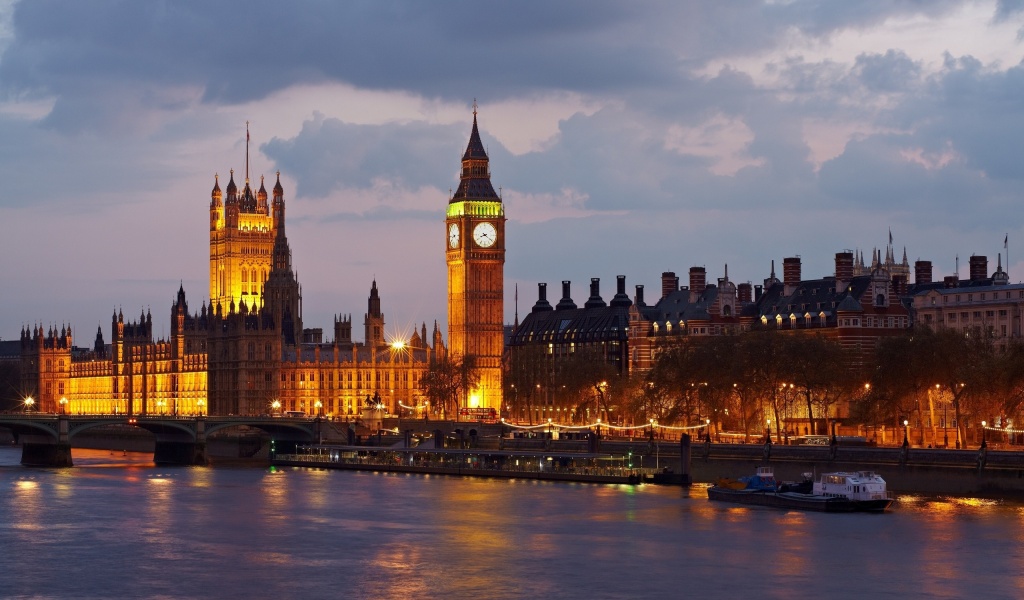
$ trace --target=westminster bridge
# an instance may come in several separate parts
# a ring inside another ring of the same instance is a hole
[[[227,428],[246,426],[264,431],[276,440],[297,443],[310,443],[322,439],[322,428],[325,424],[320,418],[302,418],[247,416],[100,415],[76,415],[36,413],[0,414],[0,428],[10,429],[16,441],[22,445],[22,464],[30,466],[65,467],[72,466],[71,448],[74,437],[88,430],[115,425],[135,427],[151,432],[155,437],[154,462],[161,464],[208,465],[207,440],[209,435]]]

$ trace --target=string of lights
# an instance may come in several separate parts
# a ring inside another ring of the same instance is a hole
[[[1020,429],[1016,429],[1008,427],[1006,428],[1001,428],[993,426],[986,426],[982,429],[1003,433],[1024,434],[1024,430]]]
[[[651,427],[667,430],[676,431],[683,431],[694,430],[709,427],[708,423],[700,424],[692,426],[673,426],[661,425],[656,422],[643,425],[625,426],[619,426],[597,421],[589,424],[575,425],[556,423],[552,421],[535,425],[521,425],[509,422],[502,419],[503,424],[515,429],[532,430],[546,428],[550,427],[554,428],[570,430],[582,430],[603,427],[613,430],[636,430],[647,429]]]

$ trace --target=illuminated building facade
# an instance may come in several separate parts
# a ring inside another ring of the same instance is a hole
[[[248,165],[245,187],[239,192],[232,176],[223,195],[216,176],[210,202],[210,304],[190,315],[183,286],[171,308],[171,336],[165,340],[153,339],[153,316],[147,311],[134,323],[125,321],[120,311],[113,315],[110,344],[105,343],[100,329],[91,350],[74,347],[70,326],[22,328],[21,337],[21,395],[33,399],[33,411],[85,413],[257,415],[296,410],[309,416],[358,416],[371,401],[387,414],[414,414],[427,405],[419,384],[436,352],[444,352],[443,339],[436,323],[429,339],[425,323],[406,340],[386,340],[377,281],[372,282],[364,322],[366,338],[363,343],[353,342],[351,316],[335,317],[333,341],[324,342],[321,329],[303,329],[301,288],[293,270],[285,226],[285,194],[278,175],[270,203],[263,182],[254,194],[248,182]],[[501,268],[498,264],[498,335],[496,355],[501,354],[500,287]],[[500,373],[489,373],[486,386],[500,385]],[[503,233],[504,218],[487,220]],[[491,354],[480,352],[487,365]],[[483,347],[475,340],[472,351]],[[475,226],[479,218],[464,225]]]
[[[931,262],[919,260],[915,265],[916,277],[912,292],[916,323],[936,329],[952,329],[967,334],[976,331],[984,332],[1000,349],[1005,349],[1010,340],[1019,340],[1024,334],[1024,284],[1010,284],[1008,273],[1002,269],[1000,255],[996,271],[989,277],[987,273],[988,261],[987,256],[970,256],[970,276],[965,280],[950,275],[939,282],[931,282]]]
[[[108,345],[104,343],[102,330],[98,329],[92,350],[74,347],[70,326],[45,331],[40,327],[24,329],[21,334],[21,354],[22,394],[33,399],[33,410],[56,413],[199,414],[206,412],[207,387],[206,316],[189,316],[184,290],[180,288],[175,302],[172,306],[171,335],[168,340],[153,340],[152,313],[142,313],[138,322],[126,322],[120,310],[112,316],[112,342]]]
[[[487,407],[500,410],[502,397],[503,311],[503,269],[505,254],[505,219],[502,201],[490,182],[489,160],[480,138],[475,109],[472,131],[463,159],[459,186],[448,202],[445,226],[446,259],[448,271],[448,298],[449,350],[454,357],[474,357],[480,382],[464,401],[468,407]]]

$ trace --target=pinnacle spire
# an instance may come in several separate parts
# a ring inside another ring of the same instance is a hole
[[[466,200],[496,202],[500,202],[501,198],[495,191],[490,181],[489,160],[484,146],[481,140],[477,120],[477,106],[474,100],[473,123],[470,138],[465,152],[462,159],[462,169],[459,186],[454,193],[450,195],[450,203],[461,202]]]

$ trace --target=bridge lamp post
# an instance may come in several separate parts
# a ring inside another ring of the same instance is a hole
[[[271,404],[271,407],[275,414],[279,412],[281,408],[281,404],[280,400],[274,399]]]
[[[203,410],[205,403],[206,402],[202,399],[198,399],[200,400],[197,400],[198,411],[200,416],[204,415]]]
[[[25,410],[26,412],[30,412],[35,402],[34,398],[30,396],[24,399]]]
[[[982,429],[982,442],[981,447],[984,448],[987,446],[986,439],[986,433],[987,421],[983,420],[981,421]]]
[[[164,400],[158,400],[157,403],[156,403],[159,409],[161,416],[165,415],[164,411],[164,407],[166,403]]]
[[[59,401],[61,409],[61,414],[65,414],[66,412],[66,407],[68,403],[68,401],[66,397],[62,397]]]
[[[318,399],[315,403],[315,407],[317,410],[317,415],[318,417],[322,417],[322,402]]]

